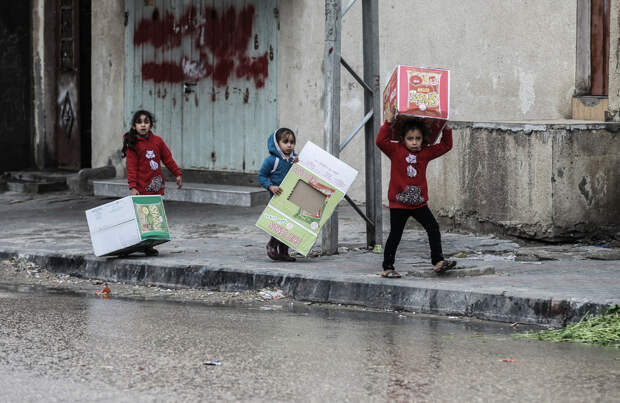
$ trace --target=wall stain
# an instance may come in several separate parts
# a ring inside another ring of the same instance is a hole
[[[592,196],[590,192],[587,188],[588,186],[588,182],[586,178],[587,177],[583,177],[578,186],[580,192],[583,196],[589,205],[591,205],[592,201]]]
[[[269,73],[268,65],[273,56],[269,57],[273,50],[260,56],[249,56],[247,52],[250,45],[255,16],[254,5],[247,5],[238,11],[233,5],[220,12],[211,6],[200,10],[193,6],[188,8],[178,19],[168,11],[162,12],[156,8],[150,16],[139,21],[134,32],[134,47],[149,44],[162,51],[180,47],[184,37],[191,37],[194,54],[199,55],[197,60],[184,57],[178,61],[155,62],[149,61],[143,63],[141,67],[143,79],[157,82],[180,83],[186,81],[197,81],[212,76],[216,86],[225,87],[233,76],[254,82],[256,88],[263,88]],[[258,35],[254,34],[254,50],[259,48]]]

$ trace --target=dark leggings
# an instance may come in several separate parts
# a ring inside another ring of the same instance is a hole
[[[428,234],[431,251],[431,260],[433,265],[440,261],[444,260],[441,243],[441,237],[438,224],[429,208],[426,206],[414,209],[400,209],[390,208],[390,232],[385,246],[384,257],[384,265],[394,265],[396,251],[402,237],[403,231],[407,221],[410,216],[416,219],[424,228]]]

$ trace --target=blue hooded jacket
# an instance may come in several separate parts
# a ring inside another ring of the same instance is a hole
[[[294,159],[298,155],[293,151],[288,159],[287,159],[277,143],[275,133],[276,135],[277,130],[269,135],[267,142],[267,147],[270,155],[266,157],[258,173],[258,178],[260,185],[268,190],[271,185],[279,186],[291,167]]]

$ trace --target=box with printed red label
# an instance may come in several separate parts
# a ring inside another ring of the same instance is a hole
[[[449,116],[450,80],[450,71],[445,69],[436,69],[397,65],[389,79],[383,93],[383,116],[385,121],[392,121],[400,117],[418,118],[426,125],[430,144],[434,143]]]

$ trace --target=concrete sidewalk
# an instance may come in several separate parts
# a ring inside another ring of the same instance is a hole
[[[577,320],[587,313],[600,313],[612,304],[620,304],[620,260],[620,250],[580,245],[524,247],[514,242],[483,236],[442,233],[445,256],[455,255],[460,268],[449,275],[438,277],[431,272],[426,234],[413,227],[405,231],[396,262],[397,269],[405,276],[401,279],[383,279],[379,275],[382,256],[365,250],[365,224],[348,205],[340,204],[340,232],[341,254],[334,256],[316,256],[298,259],[295,263],[272,262],[264,253],[268,235],[253,226],[263,207],[244,208],[171,202],[165,204],[173,241],[159,246],[160,257],[147,258],[139,254],[126,258],[95,258],[92,252],[84,211],[112,200],[59,193],[36,196],[6,192],[0,194],[0,258],[23,257],[44,265],[47,270],[101,279],[176,287],[206,287],[224,290],[278,287],[294,298],[309,301],[357,305],[386,309],[402,309],[422,313],[470,316],[490,320],[557,325]]]

